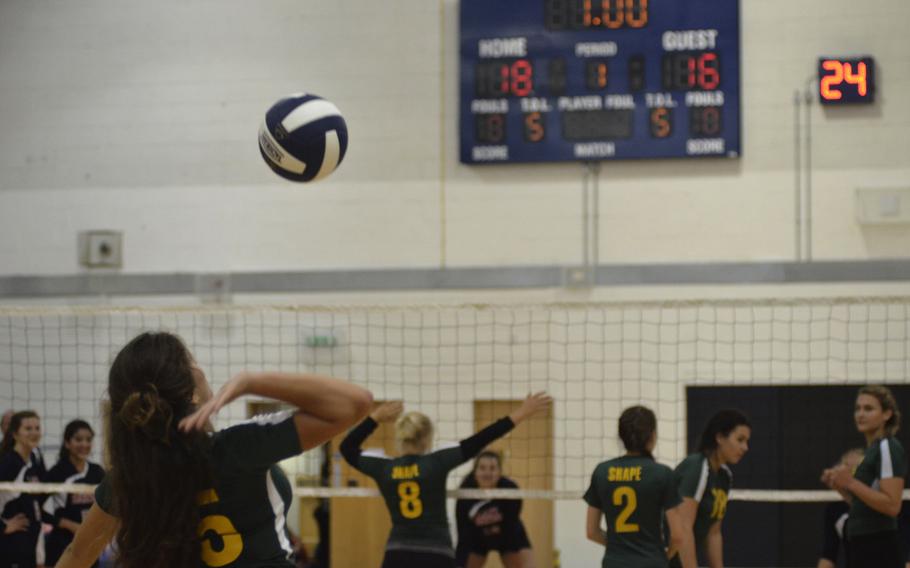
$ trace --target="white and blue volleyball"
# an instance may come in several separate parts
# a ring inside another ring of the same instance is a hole
[[[259,147],[265,161],[275,173],[287,179],[298,182],[308,182],[318,180],[332,173],[343,160],[348,145],[348,136],[346,124],[338,108],[332,103],[318,96],[310,94],[297,94],[279,100],[267,112],[259,132]]]

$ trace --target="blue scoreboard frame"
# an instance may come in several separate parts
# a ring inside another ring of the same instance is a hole
[[[545,162],[741,156],[739,0],[460,0],[460,158],[463,163]]]

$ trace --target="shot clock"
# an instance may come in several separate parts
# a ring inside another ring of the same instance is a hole
[[[649,158],[732,157],[740,156],[739,0],[480,0],[460,1],[460,156],[463,163],[543,162]]]
[[[819,59],[818,71],[819,75],[819,95],[821,103],[827,105],[832,105],[854,103],[870,103],[874,101],[875,85],[874,60],[870,57],[849,58],[823,57]]]

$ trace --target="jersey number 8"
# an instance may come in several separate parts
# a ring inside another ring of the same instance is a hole
[[[420,494],[420,487],[418,483],[414,481],[405,481],[398,484],[398,492],[400,499],[399,505],[402,516],[407,519],[415,519],[421,516],[423,511],[423,507],[422,502],[419,498]]]

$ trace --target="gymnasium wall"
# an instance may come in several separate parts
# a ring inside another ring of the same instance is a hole
[[[449,0],[350,1],[132,0],[1,0],[0,5],[0,276],[78,274],[76,234],[93,228],[124,231],[124,273],[153,273],[578,264],[581,259],[581,167],[574,164],[464,167],[457,160],[457,1]],[[855,189],[910,187],[910,33],[910,4],[904,0],[741,0],[743,157],[737,160],[606,163],[601,174],[600,261],[610,263],[792,260],[794,256],[794,90],[806,87],[819,55],[873,54],[878,64],[878,101],[870,107],[826,110],[812,106],[815,259],[858,259],[908,257],[909,226],[859,227],[853,214]],[[280,95],[311,91],[335,101],[348,121],[352,141],[344,163],[333,176],[313,187],[292,185],[270,173],[257,152],[255,134],[265,109]],[[900,285],[786,288],[641,290],[545,291],[522,295],[532,301],[744,296],[902,294]],[[554,525],[565,568],[596,565],[601,552],[583,538],[584,505],[579,502],[558,502]],[[658,453],[668,464],[682,453],[682,386],[665,384],[672,408],[661,419],[669,437]],[[453,293],[445,294],[445,301],[511,301],[515,292]],[[115,303],[196,303],[196,298],[130,298]],[[404,303],[418,301],[413,295],[384,295],[360,301]],[[237,303],[262,301],[261,297],[234,296]],[[334,297],[336,303],[356,302],[349,297]],[[615,448],[613,435],[601,442]]]
[[[119,1],[5,0],[0,11],[0,275],[77,273],[76,233],[85,229],[113,229],[125,232],[125,272],[221,271],[546,264],[573,264],[581,261],[581,167],[573,164],[467,168],[457,162],[457,2],[417,0],[375,2],[195,0]],[[904,95],[910,88],[910,4],[902,0],[742,0],[743,158],[736,160],[607,163],[601,175],[600,260],[606,262],[790,260],[794,255],[794,91],[814,75],[817,55],[871,53],[878,60],[879,100],[869,108],[813,109],[814,254],[816,259],[905,257],[910,229],[905,225],[861,229],[854,220],[853,191],[862,187],[907,187],[910,182],[910,108]],[[276,177],[261,162],[254,137],[264,111],[279,95],[306,90],[333,99],[347,116],[351,148],[339,172],[315,187],[296,187]]]

